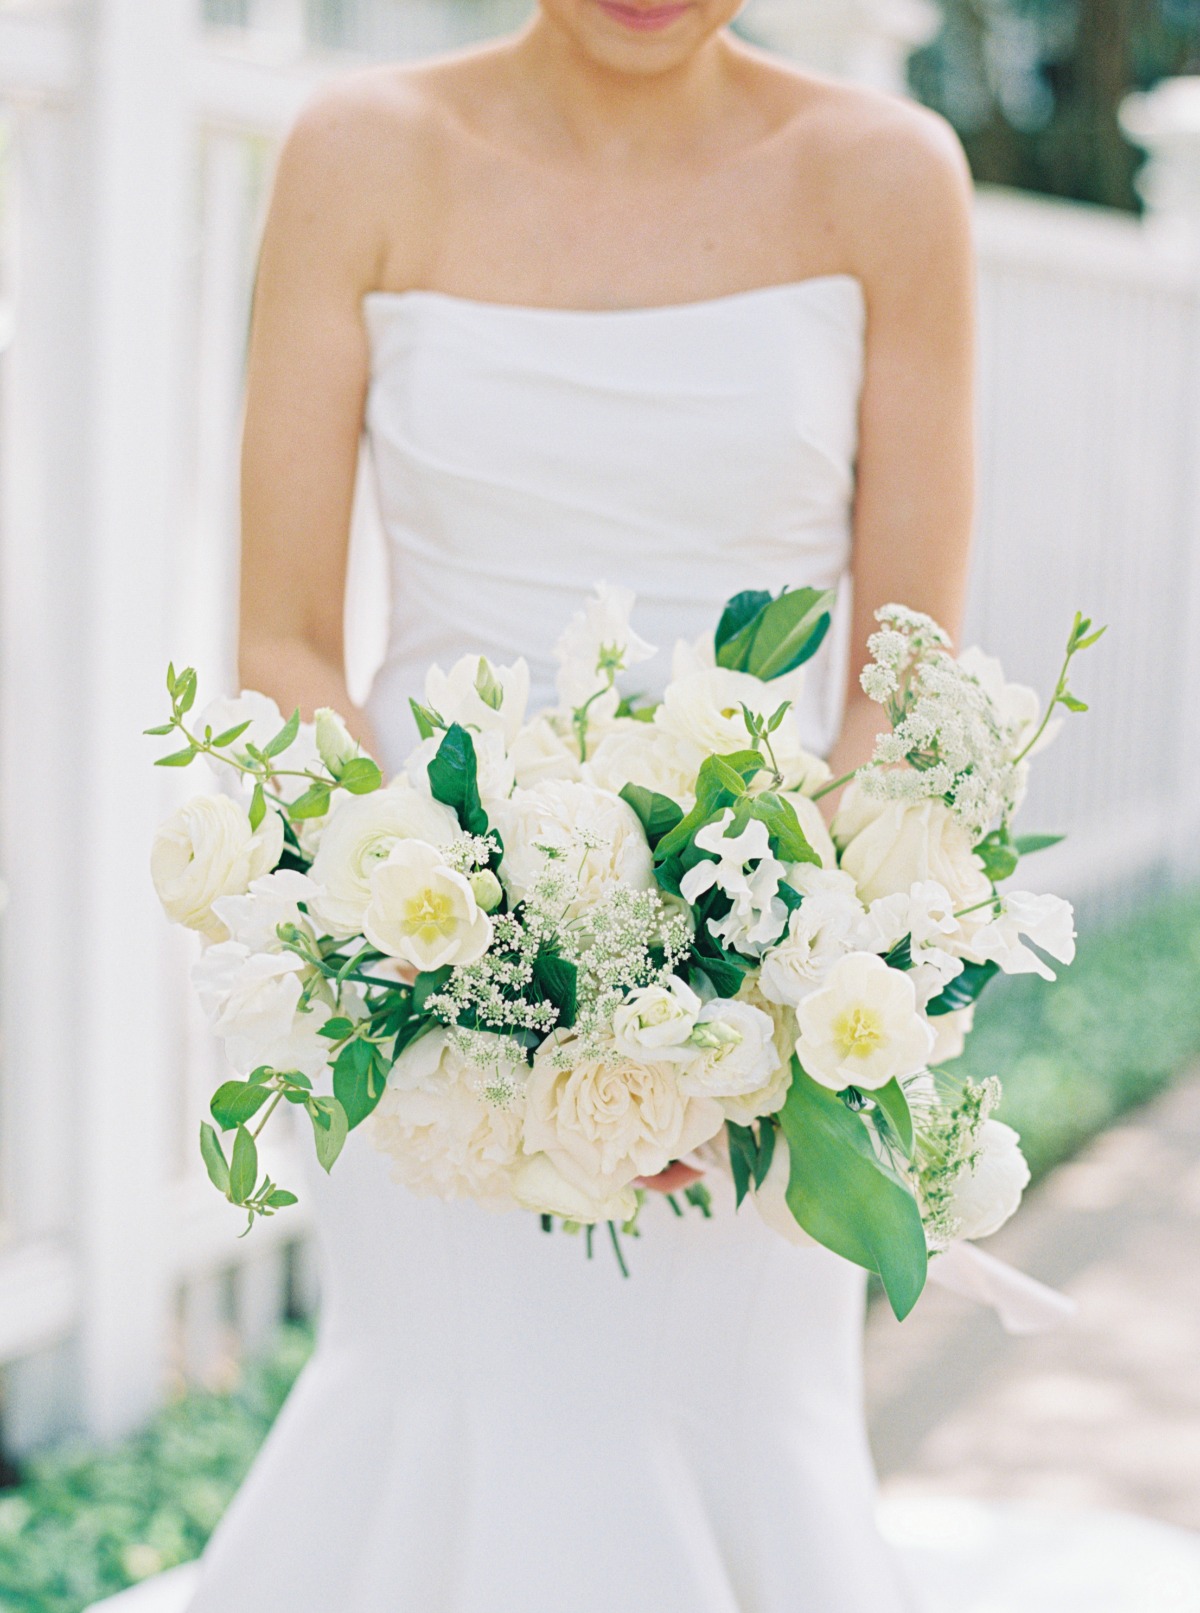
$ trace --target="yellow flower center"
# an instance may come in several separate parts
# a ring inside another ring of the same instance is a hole
[[[448,938],[454,934],[456,925],[453,903],[450,897],[431,888],[427,888],[405,901],[401,927],[403,932],[429,944],[441,938]]]
[[[881,1016],[877,1011],[867,1006],[858,1005],[848,1009],[838,1016],[833,1025],[833,1034],[843,1057],[865,1058],[879,1048],[885,1039]]]

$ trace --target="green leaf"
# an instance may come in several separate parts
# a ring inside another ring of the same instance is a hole
[[[532,986],[559,1010],[559,1026],[569,1029],[575,1022],[578,1003],[578,970],[575,964],[552,952],[542,951],[535,959]]]
[[[200,1150],[209,1177],[214,1186],[223,1194],[228,1194],[230,1190],[230,1169],[218,1136],[214,1128],[206,1123],[202,1123],[200,1129]]]
[[[291,819],[300,821],[320,818],[328,813],[331,796],[331,786],[318,782],[313,784],[299,797],[287,806],[286,810]]]
[[[1089,706],[1068,691],[1064,691],[1058,698],[1061,704],[1073,713],[1081,714],[1089,712]]]
[[[902,1319],[911,1311],[924,1287],[928,1263],[925,1235],[919,1208],[912,1193],[878,1163],[862,1119],[843,1104],[837,1095],[814,1082],[793,1058],[793,1082],[779,1120],[791,1155],[787,1202],[797,1222],[814,1239],[837,1254],[879,1275],[896,1316]]]
[[[974,852],[982,861],[984,874],[995,884],[1010,877],[1016,870],[1020,857],[1020,852],[1004,830],[996,830],[973,848]]]
[[[197,753],[195,746],[190,745],[186,748],[158,759],[154,765],[161,767],[181,767],[189,765]]]
[[[222,732],[211,741],[213,747],[222,748],[230,745],[250,727],[252,718]]]
[[[364,795],[378,790],[382,785],[382,774],[376,763],[368,757],[359,756],[351,759],[344,764],[338,776],[338,784],[354,795]]]
[[[898,1081],[894,1079],[884,1087],[869,1094],[885,1117],[891,1130],[908,1158],[912,1159],[915,1143],[915,1134],[911,1114],[906,1096]]]
[[[730,1161],[735,1191],[735,1203],[738,1208],[747,1196],[757,1163],[757,1147],[752,1130],[727,1120],[726,1127],[728,1136]]]
[[[1029,834],[1017,837],[1014,843],[1021,856],[1028,856],[1062,843],[1066,837],[1062,834]]]
[[[414,698],[410,697],[409,703],[420,738],[424,741],[433,737],[438,728],[443,726],[437,714],[421,704]]]
[[[348,1129],[353,1130],[365,1120],[380,1102],[386,1083],[386,1076],[380,1067],[377,1050],[372,1044],[357,1038],[344,1048],[333,1065],[333,1090],[345,1117]]]
[[[252,1197],[257,1180],[258,1168],[257,1148],[254,1138],[242,1124],[236,1131],[233,1147],[230,1174],[230,1197],[235,1204],[243,1204]]]
[[[621,796],[639,818],[651,847],[656,847],[660,840],[682,821],[684,814],[682,809],[670,798],[638,785],[628,783],[620,792]]]
[[[901,971],[910,971],[914,966],[914,961],[912,955],[912,938],[910,934],[905,936],[888,952],[884,956],[884,962],[888,967]]]
[[[255,786],[249,810],[249,821],[251,829],[256,831],[265,819],[266,811],[266,802],[263,784],[260,780]]]
[[[334,1017],[325,1022],[318,1030],[317,1035],[335,1041],[342,1040],[354,1031],[354,1022],[344,1017]]]
[[[175,699],[178,711],[180,715],[186,714],[194,704],[197,691],[197,675],[194,669],[188,667],[181,676],[176,680]]]
[[[718,648],[717,661],[720,666],[749,673],[765,681],[785,675],[811,658],[819,648],[829,628],[836,595],[833,591],[806,588],[785,592],[767,603]]]
[[[298,707],[274,738],[263,747],[262,753],[265,758],[274,758],[288,749],[297,737],[300,724],[300,712]]]
[[[336,1098],[321,1097],[311,1100],[310,1115],[313,1125],[315,1145],[318,1162],[327,1173],[331,1171],[345,1144],[349,1130],[347,1115]]]
[[[177,685],[177,679],[173,663],[169,663],[166,676],[166,686],[169,696],[174,697]]]
[[[418,974],[413,985],[413,997],[412,1001],[414,1013],[418,1015],[424,1014],[429,997],[442,993],[451,976],[453,970],[448,966],[435,971]]]
[[[774,854],[781,860],[790,863],[809,863],[821,866],[821,858],[811,845],[804,833],[792,803],[772,792],[741,799],[735,810],[733,831],[740,831],[748,820],[754,819],[764,823],[768,829]]]
[[[967,1007],[976,1001],[984,989],[998,972],[998,965],[992,961],[981,964],[966,962],[961,973],[949,982],[940,995],[927,1004],[926,1013],[931,1017],[939,1017]]]
[[[176,724],[172,722],[143,730],[143,735],[151,737],[163,737],[169,735],[175,731]]]
[[[696,832],[729,808],[746,793],[747,778],[753,778],[763,767],[762,758],[755,751],[744,751],[725,756],[709,756],[701,765],[697,779],[695,804],[673,829],[663,836],[656,850],[656,860],[662,861],[683,851],[692,841]]]
[[[264,1200],[265,1205],[272,1209],[278,1209],[295,1205],[298,1201],[297,1195],[287,1190],[281,1189],[275,1189]]]
[[[270,1089],[265,1085],[240,1081],[229,1081],[220,1087],[211,1100],[210,1109],[213,1117],[224,1131],[229,1131],[243,1125],[261,1109],[271,1095]]]
[[[723,658],[724,649],[746,629],[760,620],[763,612],[773,601],[770,592],[753,590],[741,592],[729,600],[716,629],[714,644],[718,666],[729,667],[734,663]]]
[[[777,1138],[777,1128],[769,1116],[760,1121],[757,1160],[754,1171],[755,1186],[759,1189],[763,1186],[770,1171],[773,1161]]]
[[[447,730],[435,756],[428,766],[430,786],[434,798],[453,809],[462,827],[469,835],[484,836],[488,832],[489,822],[483,809],[478,789],[476,756],[472,739],[462,726],[456,723]]]
[[[703,929],[698,935],[691,949],[691,958],[694,966],[702,970],[719,996],[729,998],[736,997],[744,982],[747,973],[754,967],[752,963],[726,951]]]

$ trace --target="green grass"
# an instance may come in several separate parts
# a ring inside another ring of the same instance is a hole
[[[111,1451],[58,1453],[31,1466],[21,1487],[0,1494],[0,1613],[79,1613],[89,1602],[198,1554],[258,1450],[311,1345],[309,1330],[295,1327],[283,1330],[271,1357],[251,1369],[240,1388],[227,1396],[193,1391],[170,1406],[142,1434]],[[1200,1056],[1200,889],[1155,900],[1128,917],[1085,936],[1077,962],[1054,987],[1033,978],[1004,982],[985,996],[962,1068],[977,1078],[998,1073],[1006,1086],[1001,1112],[1019,1131],[1036,1174],[1067,1158],[1129,1108],[1150,1099]]]

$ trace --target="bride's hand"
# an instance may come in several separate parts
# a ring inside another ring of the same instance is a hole
[[[637,1179],[634,1185],[646,1189],[663,1194],[669,1194],[683,1190],[703,1178],[704,1172],[681,1162],[675,1162],[657,1175]]]

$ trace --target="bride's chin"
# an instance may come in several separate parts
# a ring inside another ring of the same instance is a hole
[[[741,5],[707,0],[540,0],[543,16],[568,35],[576,48],[591,62],[605,70],[650,77],[671,72],[685,66],[721,27],[731,20]]]

